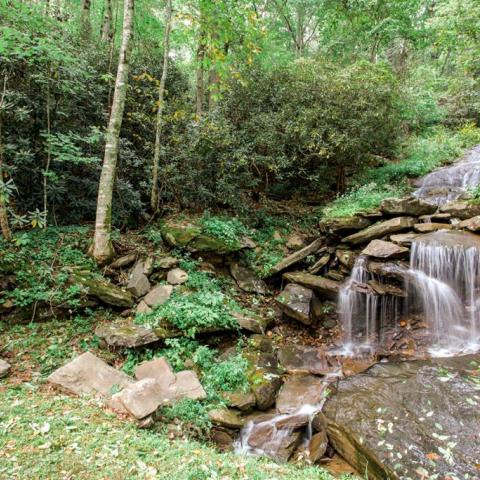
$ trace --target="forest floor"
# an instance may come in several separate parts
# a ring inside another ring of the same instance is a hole
[[[187,438],[181,433],[160,427],[143,431],[127,418],[120,418],[93,398],[81,398],[60,394],[45,383],[48,374],[71,358],[75,352],[80,353],[86,348],[105,358],[114,356],[110,352],[98,349],[92,332],[96,319],[92,317],[77,318],[66,323],[59,320],[13,326],[1,332],[8,358],[15,358],[15,367],[8,377],[0,381],[0,479],[75,479],[174,479],[178,480],[223,479],[266,479],[325,480],[334,478],[322,468],[295,464],[277,464],[268,459],[237,456],[232,453],[220,453],[214,446]]]

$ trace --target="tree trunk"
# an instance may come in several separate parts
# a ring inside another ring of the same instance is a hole
[[[43,179],[43,203],[44,225],[45,229],[47,227],[48,205],[48,179],[51,161],[51,106],[50,79],[51,77],[50,66],[48,66],[47,75],[47,84],[46,107],[47,131],[47,159],[44,172]]]
[[[3,159],[4,151],[3,147],[2,128],[2,119],[0,114],[0,228],[3,235],[6,240],[10,240],[12,235],[11,236],[11,231],[9,226],[7,208],[7,199],[2,193],[4,181],[3,172]]]
[[[91,0],[82,0],[81,25],[82,24],[83,29],[82,33],[86,38],[90,37],[91,30],[90,11],[91,4]]]
[[[107,42],[111,39],[112,33],[112,0],[105,0],[105,10],[103,22],[102,27],[101,37],[102,41]]]
[[[158,176],[160,153],[161,136],[163,121],[163,110],[165,86],[168,72],[169,47],[171,26],[172,10],[172,0],[167,0],[165,16],[164,49],[162,73],[158,93],[158,106],[156,122],[156,129],[154,155],[152,173],[151,209],[154,214],[158,209],[159,199]]]
[[[198,41],[197,54],[196,87],[196,115],[199,120],[202,115],[205,94],[204,71],[204,64],[206,52],[206,35],[204,23],[204,15],[200,4],[200,28]]]
[[[97,204],[94,240],[92,254],[96,261],[101,264],[107,263],[113,257],[114,252],[111,240],[111,220],[112,200],[119,146],[119,140],[124,110],[127,87],[129,67],[129,49],[132,32],[134,9],[134,0],[124,0],[124,15],[121,47],[112,106],[109,122],[106,134],[106,141],[103,165],[99,185]]]

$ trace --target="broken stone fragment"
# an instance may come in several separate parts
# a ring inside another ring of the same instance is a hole
[[[371,221],[363,216],[352,216],[348,217],[343,217],[332,219],[325,220],[320,223],[320,227],[322,231],[328,231],[334,234],[344,234],[348,232],[360,230],[366,228],[371,225]]]
[[[213,424],[229,428],[236,429],[240,429],[243,427],[244,423],[243,419],[240,418],[238,414],[231,410],[226,408],[218,408],[208,412],[209,417]]]
[[[136,309],[136,313],[139,314],[147,314],[151,312],[152,312],[152,308],[147,305],[144,301],[145,300],[141,300],[138,304]]]
[[[324,398],[324,391],[326,387],[326,382],[317,376],[309,375],[293,375],[288,378],[280,389],[276,401],[276,409],[281,413],[290,413],[295,411],[306,404],[313,405],[320,404]]]
[[[264,334],[268,328],[273,322],[274,319],[272,317],[262,316],[252,313],[232,312],[232,316],[236,319],[240,327],[245,330],[255,333]]]
[[[319,301],[312,290],[294,283],[289,283],[276,299],[277,304],[286,315],[299,321],[309,326],[316,318],[318,313],[316,306],[319,305]]]
[[[355,261],[356,256],[352,251],[348,250],[340,249],[335,250],[335,254],[337,258],[341,265],[342,265],[349,269],[352,269]]]
[[[170,256],[159,257],[154,263],[154,266],[159,269],[171,269],[175,267],[180,263],[180,259]]]
[[[368,256],[379,258],[396,258],[400,257],[404,255],[409,251],[407,247],[400,246],[392,242],[389,242],[376,239],[378,240],[372,240],[367,246],[361,253]]]
[[[391,241],[402,246],[410,246],[414,240],[418,238],[419,234],[411,232],[407,233],[401,234],[395,234],[390,236],[390,241]]]
[[[188,273],[183,270],[179,268],[175,268],[175,269],[170,270],[167,275],[167,282],[171,284],[172,285],[179,285],[185,283],[188,279]]]
[[[330,259],[330,253],[326,253],[320,257],[308,270],[309,273],[314,274],[318,273],[320,271],[329,263]]]
[[[257,367],[250,373],[248,378],[250,385],[250,387],[255,397],[258,410],[266,410],[272,406],[275,402],[276,395],[282,383],[280,375],[269,368],[263,368]]]
[[[437,207],[418,198],[413,196],[405,198],[392,198],[383,200],[380,208],[383,213],[391,215],[409,215],[416,216],[435,213]]]
[[[342,239],[342,243],[349,243],[355,245],[368,242],[371,240],[379,238],[389,234],[393,233],[413,227],[416,222],[416,219],[412,217],[398,217],[385,221],[376,223],[367,228]]]
[[[160,385],[165,388],[167,388],[175,384],[176,378],[171,367],[166,359],[160,357],[149,361],[144,362],[137,366],[135,373],[135,378],[138,380],[149,378],[153,379]]]
[[[416,232],[421,233],[430,233],[439,230],[449,230],[453,228],[454,227],[450,224],[440,223],[419,223],[414,225],[414,228]]]
[[[301,285],[318,293],[323,297],[333,300],[336,300],[341,285],[337,282],[318,275],[314,275],[303,272],[290,272],[283,274],[283,278],[289,282]]]
[[[246,292],[251,293],[255,293],[263,295],[267,294],[267,287],[266,283],[262,280],[256,277],[253,271],[239,263],[234,262],[230,264],[230,272],[232,276],[235,280],[240,289]]]
[[[150,307],[153,307],[161,305],[167,301],[170,297],[173,291],[173,285],[158,285],[151,290],[143,299],[146,305]]]
[[[132,324],[117,324],[107,324],[98,326],[95,331],[95,335],[104,340],[110,347],[119,347],[134,348],[152,343],[158,341],[158,338],[152,329],[144,326]]]
[[[101,396],[108,397],[112,394],[114,390],[124,388],[132,384],[133,380],[128,376],[105,363],[105,362],[89,352],[85,352],[67,364],[53,372],[48,378],[48,382],[60,387],[68,391],[77,395],[90,394],[100,394]]]
[[[118,258],[108,266],[112,269],[118,269],[123,268],[129,266],[135,262],[137,255],[135,252]]]
[[[283,368],[289,373],[294,374],[306,374],[310,373],[316,375],[326,375],[335,372],[339,368],[334,361],[330,363],[323,350],[319,348],[300,345],[287,345],[282,347],[278,351],[278,359]]]
[[[229,406],[245,412],[251,411],[255,407],[256,401],[254,394],[251,392],[244,393],[242,392],[229,392],[225,394],[225,398],[228,402]]]
[[[325,454],[327,450],[328,444],[328,440],[326,431],[322,431],[313,435],[310,441],[308,446],[309,456],[309,460],[314,464],[318,462]]]
[[[195,400],[200,400],[205,399],[207,395],[200,382],[197,375],[194,371],[187,370],[177,373],[176,378],[176,382],[175,386],[176,390],[176,398],[179,399],[186,397]]]
[[[453,216],[458,218],[464,220],[480,215],[480,203],[475,203],[467,201],[455,201],[444,204],[440,208],[440,212],[445,213],[449,213]]]
[[[136,297],[141,297],[147,293],[150,289],[150,283],[147,277],[144,272],[145,266],[143,261],[138,261],[133,268],[130,274],[129,279],[127,286],[127,290],[132,293]]]
[[[480,216],[476,216],[462,221],[457,225],[457,227],[462,229],[463,228],[468,230],[472,232],[476,232],[480,231]]]
[[[103,280],[98,280],[86,275],[78,273],[74,273],[70,279],[71,283],[81,285],[86,291],[87,295],[95,297],[109,305],[121,307],[130,307],[133,303],[133,298],[131,293]]]
[[[11,365],[7,362],[2,359],[0,359],[0,378],[7,376],[11,368]]]
[[[168,221],[162,225],[161,230],[162,236],[166,242],[168,244],[173,247],[185,247],[195,238],[201,233],[201,228],[190,223],[184,222],[184,223],[172,221]]]

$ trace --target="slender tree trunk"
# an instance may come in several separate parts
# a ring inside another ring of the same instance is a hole
[[[156,122],[156,129],[154,155],[152,173],[151,207],[153,214],[158,210],[159,200],[158,175],[161,144],[161,135],[163,123],[164,93],[168,71],[169,49],[172,13],[172,0],[167,0],[165,16],[164,49],[162,73],[158,93],[158,106]]]
[[[44,172],[43,179],[43,204],[44,222],[44,227],[47,227],[48,203],[48,177],[50,168],[51,158],[51,141],[50,137],[51,131],[51,115],[50,80],[50,67],[48,67],[47,76],[47,86],[46,107],[47,129],[47,159]]]
[[[219,86],[220,78],[216,68],[212,67],[209,71],[208,84],[208,110],[212,110],[214,106],[216,97],[219,91]]]
[[[12,236],[8,220],[7,204],[7,200],[2,193],[4,181],[3,172],[3,159],[4,153],[2,131],[2,118],[0,113],[0,228],[3,235],[6,240],[10,240]]]
[[[82,33],[86,38],[89,38],[91,33],[91,21],[90,16],[91,0],[82,0],[82,4],[81,21],[83,30]]]
[[[106,134],[106,141],[103,165],[99,185],[97,204],[94,240],[92,254],[98,263],[102,264],[106,263],[114,256],[114,252],[111,240],[111,217],[113,192],[119,148],[119,141],[126,96],[129,67],[129,51],[132,32],[134,9],[134,0],[124,0],[124,14],[122,40],[112,106],[109,122]]]
[[[202,7],[200,4],[200,28],[198,41],[197,54],[196,87],[196,115],[199,120],[202,115],[205,96],[204,64],[206,52],[206,35],[204,23],[204,15],[202,11]]]
[[[102,41],[107,42],[111,39],[112,33],[112,0],[105,0],[105,10],[103,22],[102,27],[101,37]]]

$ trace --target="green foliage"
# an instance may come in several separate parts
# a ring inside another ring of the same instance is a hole
[[[203,229],[204,233],[220,240],[228,246],[233,248],[238,247],[242,236],[249,234],[248,230],[241,221],[235,218],[212,216],[207,210],[201,219],[200,223]]]

